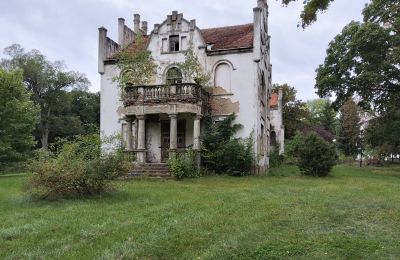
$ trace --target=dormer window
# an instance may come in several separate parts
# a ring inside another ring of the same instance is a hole
[[[169,44],[170,52],[174,52],[179,51],[179,35],[173,35],[175,36],[170,36],[169,39]]]

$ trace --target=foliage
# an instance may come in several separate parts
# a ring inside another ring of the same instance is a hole
[[[196,157],[196,152],[190,149],[182,153],[178,153],[172,158],[168,160],[168,164],[171,174],[178,179],[199,177],[200,173],[198,168],[196,164],[197,160]]]
[[[30,100],[30,95],[23,85],[23,80],[21,71],[7,72],[0,68],[0,169],[4,167],[6,163],[9,163],[13,161],[19,161],[25,158],[28,151],[30,151],[34,144],[32,132],[38,120],[38,115],[39,111],[37,106]]]
[[[210,118],[208,118],[207,127],[202,139],[202,162],[205,167],[206,168],[219,174],[226,174],[234,176],[241,176],[249,174],[251,170],[251,167],[254,161],[252,149],[252,139],[251,137],[246,140],[242,140],[234,137],[235,133],[241,128],[241,125],[233,123],[237,115],[231,114],[223,120],[219,122],[212,122]]]
[[[339,137],[338,141],[341,148],[346,156],[355,155],[358,153],[357,148],[360,144],[360,136],[361,132],[360,125],[360,109],[355,102],[350,98],[342,107],[340,113],[340,124]]]
[[[297,92],[295,88],[290,86],[287,84],[280,85],[275,83],[273,86],[273,91],[277,92],[280,88],[282,89],[283,123],[285,130],[285,139],[289,139],[293,138],[297,131],[302,130],[306,125],[309,117],[309,113],[307,109],[306,104],[300,100],[296,99]]]
[[[2,65],[9,71],[17,69],[22,70],[25,87],[31,92],[31,97],[35,104],[40,107],[40,122],[36,131],[39,132],[42,148],[48,149],[48,141],[50,130],[51,118],[55,109],[62,104],[60,98],[64,95],[64,91],[75,89],[85,89],[90,84],[85,75],[72,71],[66,71],[65,65],[60,61],[52,62],[48,61],[46,57],[37,50],[33,50],[26,52],[18,43],[5,48],[4,53],[10,58],[2,59]]]
[[[182,74],[184,82],[189,83],[196,83],[204,87],[208,87],[210,84],[211,77],[211,73],[206,73],[204,69],[201,65],[196,54],[195,53],[193,49],[194,48],[192,44],[190,44],[188,50],[186,50],[185,54],[185,58],[184,62],[177,64],[180,66],[178,66],[182,72]]]
[[[399,133],[400,125],[400,104],[393,104],[385,113],[374,118],[369,121],[368,126],[365,132],[365,139],[366,143],[370,145],[378,156],[378,158],[389,156],[392,154],[400,154],[400,137]]]
[[[337,162],[338,157],[334,146],[326,142],[316,134],[312,133],[307,135],[304,139],[304,141],[298,150],[298,166],[302,174],[305,175],[323,177],[327,176],[333,167]]]
[[[317,20],[317,13],[319,12],[323,12],[327,10],[331,2],[335,1],[333,0],[303,0],[303,4],[304,6],[300,16],[301,20],[300,25],[304,28],[308,26]],[[291,2],[298,1],[296,0],[282,0],[283,5],[287,5]]]
[[[35,159],[30,162],[30,170],[35,173],[29,179],[27,186],[29,194],[35,198],[51,200],[65,198],[78,198],[102,193],[109,188],[109,181],[123,175],[129,169],[129,165],[124,156],[122,149],[118,149],[114,153],[102,154],[100,138],[98,134],[77,137],[72,141],[61,140],[57,145],[59,148],[52,151],[43,149],[39,150]]]
[[[285,153],[286,161],[290,163],[296,163],[297,161],[297,157],[300,149],[304,142],[304,135],[302,132],[298,131],[295,134],[292,139],[286,141],[285,144]]]
[[[275,168],[281,166],[284,161],[284,156],[279,154],[279,153],[278,149],[274,149],[270,154],[269,159],[269,167],[271,168]]]
[[[359,104],[364,108],[372,108],[381,111],[385,111],[392,103],[400,103],[400,37],[399,33],[400,23],[400,1],[384,0],[373,0],[363,11],[364,19],[364,23],[352,22],[344,27],[343,31],[329,44],[324,64],[319,66],[317,70],[316,84],[317,92],[321,97],[325,97],[335,95],[336,99],[333,105],[337,108],[341,107],[347,100],[355,95],[360,98]]]
[[[309,121],[311,126],[320,126],[332,133],[336,133],[338,122],[336,113],[332,107],[331,102],[327,99],[315,99],[307,102],[307,108],[309,111]]]
[[[112,80],[119,82],[120,87],[124,88],[127,84],[136,85],[144,85],[148,84],[154,75],[156,66],[151,55],[151,51],[147,50],[147,46],[142,35],[138,34],[133,45],[127,46],[116,54],[117,62],[117,66],[120,71],[120,74]]]

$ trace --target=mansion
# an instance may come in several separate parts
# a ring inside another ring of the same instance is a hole
[[[101,135],[106,136],[122,134],[126,149],[134,154],[138,164],[158,164],[165,163],[171,153],[191,148],[196,151],[200,151],[202,133],[204,129],[204,117],[209,116],[217,122],[232,113],[236,113],[236,122],[243,126],[237,133],[237,137],[246,138],[252,136],[255,159],[255,174],[265,173],[269,163],[269,155],[273,147],[283,153],[284,132],[282,122],[282,93],[272,93],[270,54],[270,37],[268,33],[268,6],[265,0],[257,0],[257,5],[253,10],[253,22],[245,24],[214,28],[199,28],[194,19],[186,19],[183,14],[175,11],[166,16],[165,20],[153,26],[150,32],[146,21],[141,22],[139,13],[134,15],[132,30],[122,17],[118,19],[118,40],[114,41],[107,36],[107,30],[103,27],[99,28],[98,72],[101,76]],[[149,84],[137,86],[119,86],[117,81],[113,80],[120,72],[116,64],[115,54],[122,49],[135,43],[135,38],[141,34],[158,70]],[[194,82],[185,82],[177,64],[184,62],[186,50],[191,47],[204,70],[211,75],[212,89],[207,90]]]

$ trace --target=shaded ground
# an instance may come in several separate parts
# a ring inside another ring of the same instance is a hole
[[[400,168],[373,168],[368,170],[342,166],[336,167],[331,178],[317,179],[299,176],[295,167],[285,166],[271,173],[278,176],[237,178],[229,177],[206,177],[198,179],[181,181],[164,181],[144,180],[115,182],[121,191],[101,198],[52,202],[32,202],[22,194],[21,188],[26,176],[0,176],[0,258],[64,258],[68,259],[97,258],[107,259],[124,258],[211,258],[220,259],[243,258],[311,258],[392,259],[400,256]]]

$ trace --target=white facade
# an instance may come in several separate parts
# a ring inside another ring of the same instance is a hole
[[[236,112],[237,122],[244,126],[238,133],[238,137],[247,138],[252,135],[254,142],[254,150],[257,159],[256,172],[263,173],[268,166],[268,159],[271,121],[269,107],[271,91],[271,69],[269,53],[268,18],[268,7],[265,0],[259,0],[253,10],[254,20],[252,24],[201,30],[194,20],[187,21],[182,15],[175,11],[160,24],[155,24],[152,32],[147,36],[147,22],[143,22],[140,29],[140,15],[134,15],[134,30],[129,29],[122,18],[118,19],[119,29],[118,44],[107,37],[107,29],[99,28],[99,72],[101,76],[101,133],[105,136],[123,134],[129,148],[137,152],[139,162],[161,162],[163,158],[163,149],[168,141],[170,150],[189,147],[200,149],[199,139],[201,135],[201,118],[207,113],[204,109],[205,101],[201,99],[179,99],[174,96],[188,89],[197,93],[198,89],[191,85],[184,85],[166,86],[167,71],[185,60],[184,53],[191,44],[204,70],[211,73],[213,86],[210,101],[210,115],[217,120]],[[145,35],[147,45],[157,66],[157,72],[148,87],[144,86],[135,89],[143,102],[124,103],[118,83],[112,80],[118,73],[113,54],[133,42],[135,37],[140,32]],[[159,98],[167,90],[171,98],[158,102],[145,101],[146,97]]]

